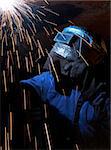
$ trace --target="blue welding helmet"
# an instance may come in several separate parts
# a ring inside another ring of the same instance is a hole
[[[89,67],[89,66],[93,66],[98,64],[102,61],[104,57],[107,52],[104,41],[99,38],[97,38],[91,34],[85,29],[80,27],[75,26],[71,26],[64,28],[62,32],[58,32],[54,39],[55,44],[54,45],[51,50],[49,54],[50,57],[47,58],[47,60],[44,65],[43,69],[46,70],[50,70],[55,73],[55,69],[57,74],[61,76],[58,78],[62,79],[64,76],[65,82],[70,82],[68,81],[70,78],[72,83],[72,80],[79,82],[84,76],[88,65],[89,69],[88,70],[93,67]]]
[[[68,60],[74,61],[72,60],[76,59],[74,58],[77,54],[78,52],[79,56],[82,56],[83,60],[88,64],[97,64],[102,60],[104,56],[107,52],[104,41],[99,39],[99,41],[88,32],[84,29],[76,26],[70,26],[65,28],[64,29],[62,32],[58,32],[54,39],[55,43],[51,51],[51,52],[55,52],[57,54]]]
[[[81,28],[76,26],[71,26],[64,28],[65,29],[61,32],[58,32],[54,39],[55,42],[66,43],[64,44],[69,44],[71,40],[74,36],[78,36],[76,37],[81,38],[84,40],[85,40],[90,44],[92,44],[93,40],[93,37],[92,36],[87,33],[89,32],[87,32]]]

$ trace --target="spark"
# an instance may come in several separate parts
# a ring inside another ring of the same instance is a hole
[[[31,141],[31,136],[29,124],[27,122],[27,129],[29,140],[30,143]]]
[[[5,92],[7,92],[7,86],[6,75],[5,70],[3,70],[3,74],[4,84]]]
[[[44,105],[44,109],[45,115],[45,119],[47,119],[47,107],[45,103]]]
[[[55,76],[57,80],[57,82],[60,82],[59,77],[57,73],[56,69],[53,62],[53,58],[51,56],[47,51],[46,49],[46,52],[48,56],[53,70],[55,74]]]
[[[37,141],[37,137],[35,135],[35,150],[39,149],[38,148]]]
[[[61,16],[56,12],[52,11],[52,10],[45,7],[41,7],[48,12],[49,12],[57,16]]]
[[[49,150],[52,150],[50,140],[48,130],[47,125],[48,124],[44,123],[46,133],[48,144]]]
[[[52,36],[54,33],[53,29],[51,28],[50,27],[51,31]]]
[[[42,12],[38,10],[37,11],[38,13],[46,17],[46,16],[47,15]]]
[[[23,93],[24,105],[24,110],[26,110],[26,93],[25,89],[23,89]]]
[[[10,61],[9,51],[7,51],[7,69],[9,69],[9,65]]]
[[[39,40],[37,40],[38,46],[43,56],[45,56],[43,49]]]
[[[13,75],[12,66],[10,66],[10,74],[11,78],[10,76],[11,80],[11,83],[13,83]]]
[[[50,34],[46,27],[44,25],[43,28],[48,36],[50,36]]]
[[[16,50],[17,62],[18,67],[20,70],[20,61],[18,51]]]
[[[44,18],[44,22],[45,22],[54,26],[57,26],[57,24],[51,21],[49,21],[45,19]]]
[[[10,113],[10,139],[12,142],[12,115],[13,115],[11,111]]]
[[[48,5],[49,5],[49,2],[46,0],[43,1]]]
[[[1,56],[3,56],[3,49],[4,39],[4,35],[2,39],[1,50]]]
[[[33,42],[35,45],[36,48],[37,46],[37,44],[35,39],[33,35],[32,37]]]
[[[85,43],[91,47],[92,47],[92,43],[91,45],[88,41],[87,43],[87,40],[86,40],[80,36],[78,34],[74,34],[81,39],[82,38],[82,39]]]
[[[89,65],[89,64],[85,59],[81,53],[77,50],[77,52],[82,59],[85,63],[88,67]]]
[[[41,23],[42,21],[42,20],[38,14],[36,14],[36,16]]]
[[[31,50],[33,50],[32,42],[31,37],[27,29],[26,28],[26,33],[28,41],[30,45]]]
[[[66,96],[65,89],[62,88],[63,95]]]
[[[73,23],[70,19],[68,22],[74,25],[75,25],[74,22]]]
[[[14,61],[11,49],[9,52],[12,64],[14,64]]]
[[[79,148],[77,144],[75,144],[77,150],[79,150]]]
[[[10,142],[9,137],[9,133],[7,131],[7,149],[10,150]]]
[[[28,61],[28,57],[25,56],[26,68],[27,72],[29,72],[29,68]]]
[[[7,150],[7,129],[5,125],[5,150]]]
[[[41,74],[41,70],[40,65],[41,64],[37,63],[38,69],[38,74]]]
[[[30,62],[31,62],[31,66],[34,67],[32,56],[31,52],[29,52]]]

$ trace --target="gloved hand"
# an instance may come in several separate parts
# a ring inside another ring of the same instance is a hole
[[[64,67],[64,72],[67,72],[68,73],[70,77],[75,79],[80,78],[87,66],[84,62],[82,62],[84,61],[79,58],[77,58],[76,61],[67,63]]]
[[[110,101],[108,97],[108,95],[106,91],[106,83],[102,82],[95,84],[95,79],[94,77],[88,89],[83,93],[82,94],[84,98],[84,102],[85,101],[81,108],[79,116],[80,116],[79,121],[79,127],[84,140],[85,140],[87,144],[88,140],[92,140],[91,139],[92,136],[97,144],[98,144],[97,140],[98,142],[105,140],[103,141],[106,142],[106,145],[108,141],[110,122],[109,124],[110,119],[109,115],[110,109]],[[104,143],[103,144],[104,146]]]

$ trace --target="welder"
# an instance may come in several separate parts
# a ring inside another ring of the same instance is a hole
[[[99,139],[101,143],[105,141],[101,139],[108,140],[109,122],[109,100],[108,95],[106,91],[106,83],[101,73],[103,71],[101,67],[104,62],[104,59],[107,54],[107,50],[105,44],[105,43],[102,39],[97,37],[91,33],[87,31],[87,29],[81,27],[73,26],[65,27],[62,32],[58,32],[54,39],[55,43],[49,54],[47,51],[48,56],[43,68],[43,72],[39,75],[34,76],[33,78],[21,81],[20,83],[25,86],[33,89],[43,102],[49,105],[53,106],[58,110],[59,114],[66,118],[70,121],[74,128],[74,133],[78,140],[73,141],[79,144],[86,148],[88,144],[90,148],[93,148],[95,143],[98,144],[97,139]],[[97,145],[101,145],[100,143]]]

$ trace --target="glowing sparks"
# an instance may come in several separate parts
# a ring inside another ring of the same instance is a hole
[[[51,145],[49,134],[48,130],[47,125],[48,124],[44,123],[45,129],[46,134],[48,143],[49,150],[52,150]]]
[[[12,124],[13,120],[13,115],[11,111],[9,115],[10,115],[10,139],[12,142],[12,132],[13,124],[12,126],[13,122]]]
[[[7,150],[7,128],[5,126],[5,141],[4,139],[5,143],[5,150]]]
[[[45,56],[44,49],[42,46],[42,41],[38,39],[37,34],[37,28],[36,23],[41,23],[38,25],[42,26],[43,30],[47,36],[49,36],[54,33],[52,27],[57,26],[57,24],[52,22],[54,21],[52,20],[48,20],[47,17],[47,13],[52,13],[50,14],[59,16],[59,14],[49,9],[42,5],[39,10],[37,6],[36,12],[33,8],[34,3],[38,3],[34,0],[1,0],[0,3],[0,57],[1,55],[3,59],[2,78],[3,82],[2,83],[4,93],[3,94],[6,99],[8,94],[6,94],[10,91],[10,87],[14,82],[18,81],[18,78],[20,70],[22,70],[26,72],[27,73],[33,73],[34,67],[38,68],[37,73],[40,74],[41,72],[41,66],[38,62],[37,66],[34,66],[35,58],[35,57],[39,57]],[[9,132],[8,134],[6,126],[5,128],[5,135],[4,137],[5,149],[10,149],[10,145],[9,140],[10,142],[12,141],[12,137],[13,117],[12,112],[10,112],[9,119]],[[27,108],[27,94],[24,88],[23,91],[23,107],[25,111]],[[45,124],[45,130],[49,148],[51,150],[51,146],[47,124]],[[30,127],[28,123],[27,126],[27,130],[30,143],[31,142],[31,138]],[[39,148],[38,147],[37,143],[37,139],[35,136],[35,149]],[[45,4],[49,5],[49,3],[47,0],[43,0]],[[45,118],[47,118],[47,111],[45,106]],[[16,69],[18,71],[18,75],[16,71]],[[45,26],[48,24],[48,27]],[[54,65],[53,68],[54,70]]]
[[[59,16],[59,14],[49,9],[48,9],[44,6],[39,7],[43,10],[43,12],[40,10],[38,8],[36,12],[34,12],[31,6],[34,2],[34,0],[4,0],[0,2],[0,38],[2,41],[1,56],[5,55],[4,54],[3,49],[4,42],[7,47],[8,45],[9,39],[10,39],[13,51],[14,52],[16,51],[16,47],[18,40],[21,42],[28,43],[26,44],[30,45],[30,49],[33,50],[33,44],[36,33],[37,33],[36,28],[34,21],[38,20],[39,21],[43,23],[43,22],[53,26],[57,26],[57,24],[51,21],[47,20],[46,21],[46,15],[44,11],[46,11],[55,15]],[[48,36],[50,35],[47,29],[44,26],[43,30],[44,29]],[[44,0],[45,3],[49,4],[48,1]],[[41,14],[45,18],[41,18]],[[7,40],[8,38],[8,42]]]
[[[17,62],[18,67],[20,70],[20,61],[18,51],[16,50]]]
[[[29,140],[30,143],[31,141],[31,136],[29,124],[27,122],[27,129]]]
[[[28,5],[26,0],[5,0],[0,2],[0,24],[1,28],[0,33],[2,41],[1,55],[2,57],[4,53],[3,50],[4,42],[7,47],[10,41],[12,46],[13,52],[15,52],[16,46],[18,41],[18,37],[19,37],[19,41],[22,42],[26,41],[27,38],[29,44],[30,44],[31,49],[33,49],[32,46],[32,42],[29,33],[30,32],[26,30],[28,28],[29,31],[31,29],[31,33],[32,31],[34,36],[36,32],[35,29],[35,27],[31,19],[35,19],[35,17],[30,6]],[[26,23],[25,21],[29,22],[27,24],[28,27],[26,27]],[[8,43],[7,41],[8,38]],[[30,29],[29,28],[30,26]]]
[[[9,11],[14,9],[14,5],[18,2],[15,0],[4,0],[0,2],[0,7],[2,10],[3,11],[8,11],[9,9]]]
[[[77,52],[82,59],[85,63],[88,67],[89,65],[89,64],[85,59],[81,53],[77,50]]]
[[[47,51],[46,49],[46,53],[47,53],[50,60],[51,65],[53,70],[55,74],[55,76],[57,80],[58,83],[60,80],[55,67],[53,61],[53,60],[51,56]]]
[[[31,62],[31,66],[34,67],[32,56],[31,52],[29,52],[30,62]]]
[[[38,46],[41,52],[42,56],[46,56],[45,55],[40,42],[41,41],[37,40]]]
[[[46,119],[47,119],[47,115],[48,117],[47,112],[47,107],[45,103],[44,105],[44,110],[45,116],[44,114],[45,118]]]
[[[25,89],[23,89],[23,93],[24,105],[24,110],[26,110],[26,93]]]
[[[26,68],[27,72],[29,72],[29,64],[28,57],[25,56]]]
[[[35,150],[38,150],[37,139],[36,135],[35,138]]]
[[[6,73],[4,69],[3,72],[4,85],[5,92],[7,92],[7,84],[6,77]]]

